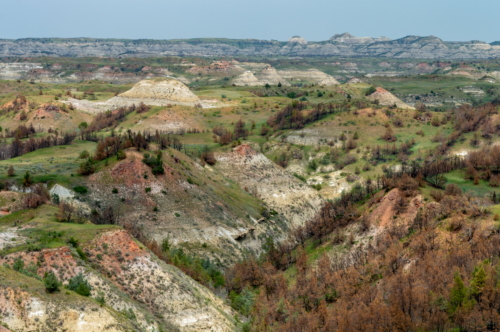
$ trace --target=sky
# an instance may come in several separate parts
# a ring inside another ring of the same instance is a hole
[[[0,0],[0,38],[13,39],[32,37],[78,37],[148,39],[166,39],[216,37],[244,39],[245,38],[285,40],[293,36],[298,35],[310,41],[326,40],[338,33],[348,32],[355,36],[386,37],[395,39],[410,35],[433,35],[447,41],[479,40],[489,42],[500,41],[500,23],[497,18],[500,11],[500,1],[496,0],[334,0],[253,0],[249,1],[233,0],[75,0]]]

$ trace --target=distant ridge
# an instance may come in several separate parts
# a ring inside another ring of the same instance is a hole
[[[74,38],[26,38],[14,40],[0,39],[0,57],[14,56],[19,57],[38,57],[42,56],[61,57],[77,57],[94,56],[117,57],[208,56],[300,56],[304,57],[315,56],[374,57],[399,58],[440,59],[481,59],[500,58],[500,41],[489,44],[481,41],[448,42],[434,36],[408,36],[393,40],[386,37],[356,37],[348,33],[335,35],[326,41],[306,41],[303,37],[295,36],[286,41],[247,39],[205,38],[159,40],[147,39],[134,40],[130,39]]]

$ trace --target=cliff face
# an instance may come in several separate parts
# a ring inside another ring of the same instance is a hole
[[[0,40],[0,56],[39,57],[37,56],[72,57],[97,56],[130,57],[177,56],[266,56],[275,55],[298,56],[356,56],[402,58],[425,58],[434,59],[438,58],[459,59],[483,59],[500,57],[500,46],[496,43],[488,44],[480,41],[460,42],[446,42],[434,36],[421,37],[417,36],[409,36],[394,40],[384,37],[377,38],[365,37],[356,37],[346,33],[339,35],[335,35],[327,41],[313,42],[308,42],[303,38],[295,37],[286,42],[247,39],[243,40],[221,39],[157,40],[128,40],[83,38],[65,39],[50,39],[36,38],[13,40]]]

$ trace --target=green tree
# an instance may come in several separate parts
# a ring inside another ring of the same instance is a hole
[[[476,266],[474,271],[472,275],[472,279],[470,283],[470,295],[476,299],[478,301],[483,291],[485,284],[487,276],[483,266],[482,264],[478,267]]]
[[[450,292],[450,298],[448,304],[448,309],[451,315],[455,312],[458,308],[463,305],[467,297],[467,289],[464,284],[462,279],[457,271],[454,275],[454,282]]]
[[[93,162],[90,157],[89,159],[88,157],[87,161],[81,164],[80,163],[79,173],[82,175],[90,175],[94,173],[95,171],[95,167]]]
[[[33,180],[30,175],[28,171],[27,171],[24,176],[23,179],[23,184],[25,187],[29,187],[32,183],[33,185]]]
[[[91,288],[90,284],[88,282],[80,272],[79,274],[70,279],[67,288],[83,296],[90,296]]]
[[[374,86],[370,86],[370,88],[368,88],[365,92],[365,96],[368,96],[374,93],[375,91],[376,93],[376,88]]]
[[[24,261],[19,257],[14,261],[13,265],[13,269],[18,272],[23,270],[24,268]]]
[[[59,291],[60,283],[55,275],[52,271],[50,272],[45,274],[44,279],[43,278],[45,288],[48,293],[54,293]]]

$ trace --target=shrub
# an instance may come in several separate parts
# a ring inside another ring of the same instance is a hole
[[[309,168],[314,171],[316,171],[318,167],[318,162],[314,159],[312,160],[308,163]]]
[[[376,88],[374,86],[370,86],[370,88],[368,88],[365,92],[365,96],[368,96],[374,93],[375,91],[376,93]]]
[[[462,190],[455,184],[448,184],[445,189],[444,195],[454,196],[461,196],[462,194]]]
[[[60,199],[59,195],[54,193],[52,196],[52,202],[57,205],[61,204],[60,203]]]
[[[96,169],[92,160],[90,159],[92,158],[88,158],[87,161],[81,164],[80,165],[78,172],[82,175],[90,175],[94,173]]]
[[[27,170],[23,178],[23,186],[25,187],[29,187],[32,183],[33,185],[33,180],[28,171]]]
[[[81,248],[77,247],[76,249],[77,253],[79,256],[83,261],[87,261],[87,257],[85,253]]]
[[[443,198],[444,197],[444,193],[442,191],[438,190],[433,190],[430,192],[430,196],[434,198],[436,202],[440,202]]]
[[[201,159],[207,164],[212,166],[216,164],[216,160],[214,155],[213,152],[210,152],[206,151],[201,154]]]
[[[18,272],[23,270],[25,265],[23,260],[19,257],[17,257],[13,264],[13,269]]]
[[[399,117],[396,117],[393,121],[393,125],[400,128],[404,126],[403,120]]]
[[[500,186],[500,177],[497,175],[492,175],[490,178],[489,182],[489,186],[493,187],[497,187]]]
[[[84,195],[88,193],[88,188],[87,188],[83,186],[75,186],[73,189],[76,193]]]
[[[71,238],[66,242],[72,246],[72,247],[77,248],[79,244],[79,241],[73,237],[69,237]]]
[[[89,296],[91,291],[91,286],[81,273],[79,273],[79,274],[72,278],[71,278],[67,287],[69,289],[76,292],[78,294],[84,296]]]
[[[155,175],[159,175],[164,174],[164,171],[162,159],[162,154],[160,150],[155,158],[148,153],[145,153],[142,161],[152,169],[152,173]]]
[[[79,158],[82,159],[90,158],[89,157],[90,155],[88,151],[86,150],[82,151],[79,155]]]
[[[122,160],[126,158],[126,154],[122,151],[124,150],[118,150],[116,156],[117,156],[117,160]]]
[[[98,303],[99,303],[101,307],[106,303],[104,294],[101,292],[99,292],[98,296],[95,298]]]
[[[239,294],[235,293],[237,292],[231,291],[229,295],[229,296],[231,303],[231,307],[238,311],[244,315],[248,315],[249,314],[254,302],[255,295],[247,288],[246,288]]]
[[[48,293],[54,293],[59,291],[60,283],[55,275],[52,271],[50,272],[45,274],[43,281],[44,283],[45,288]]]

